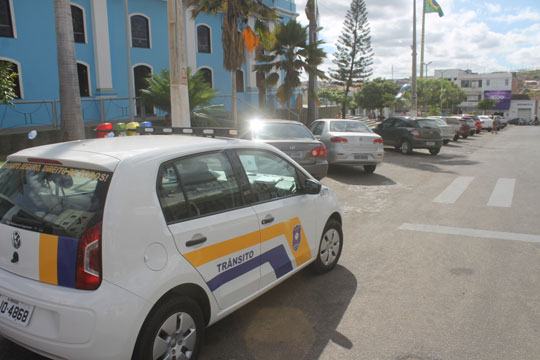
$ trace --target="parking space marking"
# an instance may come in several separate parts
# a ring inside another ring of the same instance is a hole
[[[473,181],[474,177],[459,176],[442,192],[433,200],[433,202],[440,203],[452,204],[456,202],[459,197],[463,194],[470,184]]]
[[[448,226],[432,225],[414,224],[404,223],[397,229],[423,232],[463,236],[481,238],[501,239],[506,240],[519,241],[533,243],[540,243],[540,236],[538,235],[503,232],[465,228],[451,227]]]
[[[492,193],[487,205],[497,207],[511,207],[512,203],[516,179],[504,178],[499,178]]]

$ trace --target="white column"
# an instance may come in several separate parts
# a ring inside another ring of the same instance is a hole
[[[191,68],[193,74],[197,71],[196,52],[197,54],[196,41],[196,34],[195,21],[192,17],[192,7],[185,9],[184,13],[185,19],[185,33],[187,64],[187,66]],[[212,53],[215,45],[211,40]]]
[[[114,92],[112,80],[111,58],[110,49],[109,34],[107,0],[92,0],[91,4],[93,28],[95,61],[96,75],[96,96],[101,96],[112,95]]]
[[[256,89],[256,73],[253,69],[253,65],[256,63],[255,56],[255,50],[252,52],[247,51],[246,66],[246,77],[247,91]],[[254,31],[255,23],[255,18],[249,18],[248,24]]]

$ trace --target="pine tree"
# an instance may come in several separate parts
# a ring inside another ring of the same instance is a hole
[[[351,6],[346,15],[342,33],[336,45],[337,51],[334,55],[333,63],[337,66],[337,69],[330,69],[330,76],[335,83],[344,87],[345,100],[347,98],[351,87],[361,85],[372,75],[372,71],[370,67],[373,63],[373,52],[371,46],[370,28],[367,16],[368,15],[364,0],[352,0]],[[342,117],[345,117],[346,111],[347,101],[344,101],[341,108]]]

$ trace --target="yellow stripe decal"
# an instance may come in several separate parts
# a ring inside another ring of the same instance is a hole
[[[42,282],[58,285],[57,266],[58,242],[58,238],[59,237],[45,234],[40,234],[39,255],[39,280]]]
[[[295,256],[297,266],[299,266],[311,258],[311,253],[303,229],[301,232],[301,242],[297,251],[294,251],[292,243],[293,237],[293,230],[295,226],[300,224],[299,218],[295,218],[270,226],[261,230],[236,237],[223,242],[211,245],[185,254],[184,256],[194,267],[198,267],[212,261],[261,243],[275,238],[282,235],[286,237],[292,252]]]

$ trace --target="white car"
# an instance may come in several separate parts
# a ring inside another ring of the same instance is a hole
[[[179,135],[154,135],[86,140],[30,148],[9,156],[0,173],[0,335],[50,358],[77,359],[196,359],[204,328],[216,322],[311,263],[316,272],[326,272],[336,266],[343,245],[342,216],[335,195],[286,155],[270,145],[234,139],[216,139]]]
[[[490,116],[484,115],[478,115],[478,119],[482,122],[482,129],[486,129],[487,131],[491,131],[493,127],[493,120]]]
[[[443,138],[443,144],[447,144],[452,140],[455,138],[456,133],[453,126],[448,124],[447,123],[447,122],[440,117],[435,117],[431,116],[427,118],[435,121],[441,131],[441,134]]]

